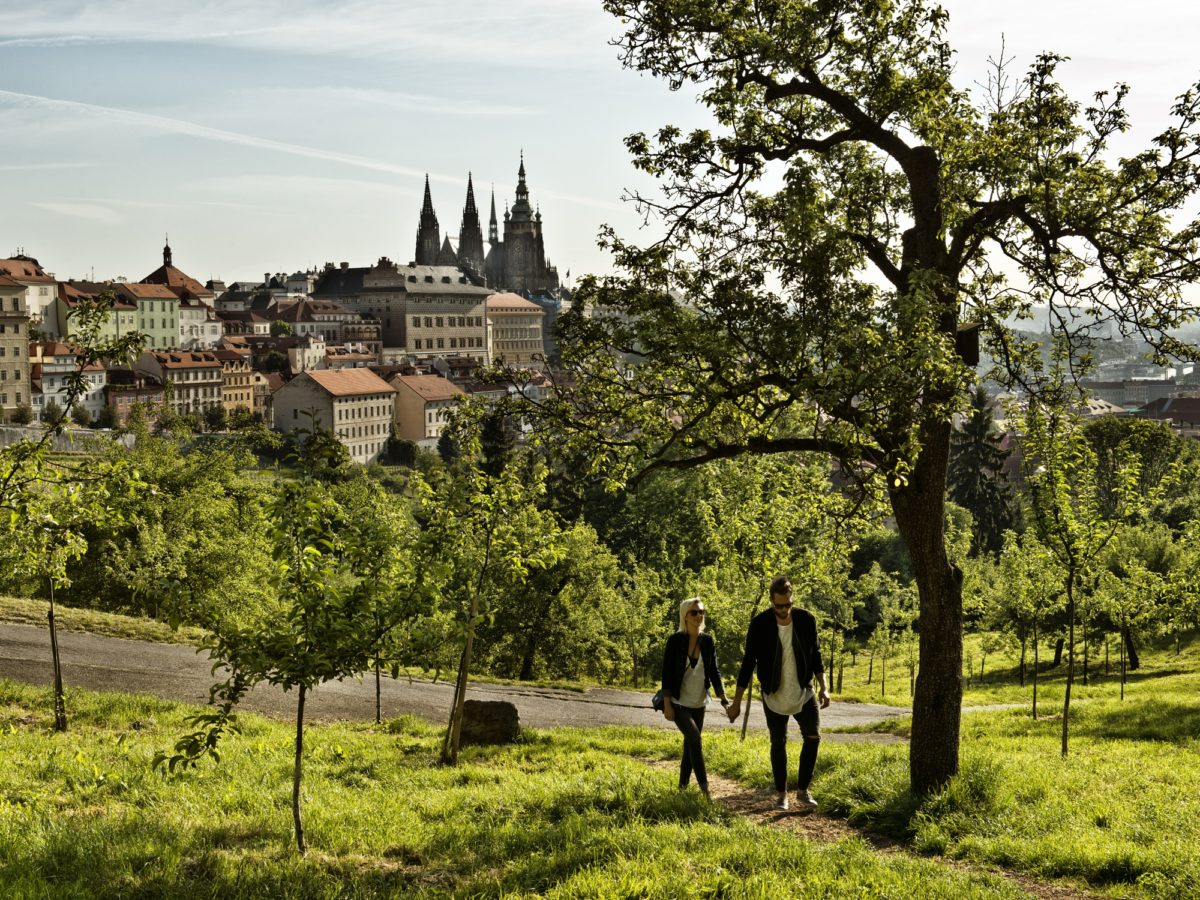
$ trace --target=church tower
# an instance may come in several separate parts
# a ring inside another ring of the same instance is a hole
[[[415,262],[419,265],[437,265],[441,243],[438,222],[432,203],[429,179],[427,174],[425,183],[424,198],[416,241]]]
[[[529,201],[529,194],[522,152],[518,175],[518,181],[515,200],[510,212],[506,212],[504,222],[503,289],[520,293],[550,290],[558,287],[557,273],[546,265],[540,212],[535,212]]]
[[[472,176],[469,172],[466,199],[459,233],[458,258],[460,264],[478,276],[482,276],[484,272],[484,251],[481,226],[473,190]]]

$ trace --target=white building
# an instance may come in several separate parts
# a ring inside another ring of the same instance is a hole
[[[424,446],[435,446],[448,422],[450,413],[465,393],[457,384],[439,375],[394,375],[389,382],[396,389],[395,416],[398,437],[416,442]]]
[[[275,427],[283,433],[320,427],[331,431],[348,450],[353,461],[365,464],[377,460],[385,448],[390,436],[394,413],[396,389],[369,370],[352,368],[348,369],[310,371],[299,374],[276,391],[272,399]]]

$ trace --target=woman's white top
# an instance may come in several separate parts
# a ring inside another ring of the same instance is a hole
[[[781,680],[775,692],[763,695],[764,702],[771,711],[781,715],[795,715],[813,696],[813,691],[809,688],[802,688],[799,682],[794,651],[792,647],[792,624],[789,617],[788,625],[778,627],[782,655]]]
[[[706,706],[708,699],[707,692],[705,688],[705,669],[703,656],[701,653],[699,659],[692,666],[690,657],[685,668],[680,691],[680,695],[676,702],[682,706],[690,708],[700,708]]]

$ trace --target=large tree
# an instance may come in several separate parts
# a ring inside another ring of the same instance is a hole
[[[946,552],[943,515],[952,415],[964,408],[975,381],[966,325],[979,325],[991,355],[1016,372],[1033,353],[1004,323],[1035,303],[1050,303],[1053,323],[1078,335],[1105,320],[1146,337],[1159,352],[1182,350],[1164,332],[1187,319],[1179,288],[1199,275],[1196,223],[1180,227],[1175,214],[1196,193],[1200,89],[1181,96],[1171,126],[1143,153],[1115,160],[1109,142],[1128,126],[1122,85],[1084,105],[1069,98],[1055,76],[1061,58],[1044,54],[1017,80],[999,59],[990,90],[973,94],[956,84],[944,10],[923,0],[605,0],[626,30],[618,42],[626,66],[695,90],[715,120],[713,128],[686,133],[674,125],[626,140],[638,168],[658,179],[660,191],[638,199],[663,236],[644,247],[605,233],[619,274],[581,282],[574,311],[559,320],[564,364],[572,375],[544,406],[563,452],[587,448],[615,482],[642,466],[682,467],[747,453],[821,452],[835,459],[843,479],[884,486],[911,561],[920,596],[920,668],[914,701],[910,766],[913,789],[926,793],[958,771],[962,641],[961,574]]]

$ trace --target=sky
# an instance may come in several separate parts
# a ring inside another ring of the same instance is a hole
[[[469,170],[484,214],[493,184],[499,213],[512,198],[522,150],[532,199],[543,214],[546,252],[563,276],[611,270],[595,238],[605,222],[635,240],[643,222],[622,195],[648,182],[632,168],[622,142],[626,135],[672,123],[695,128],[709,121],[690,95],[621,67],[610,41],[620,29],[595,0],[191,0],[0,0],[0,178],[5,203],[0,228],[0,256],[22,249],[61,278],[143,278],[160,264],[163,238],[169,233],[175,264],[198,279],[245,280],[342,261],[367,266],[383,255],[403,264],[412,258],[424,176],[428,174],[442,230],[457,235]],[[1200,77],[1194,42],[1200,31],[1200,6],[1178,0],[1145,0],[1137,5],[1109,0],[947,0],[960,84],[985,80],[987,59],[1004,46],[1021,69],[1042,49],[1070,56],[1061,77],[1079,98],[1123,80],[1132,86],[1130,150],[1165,126],[1172,99]]]

